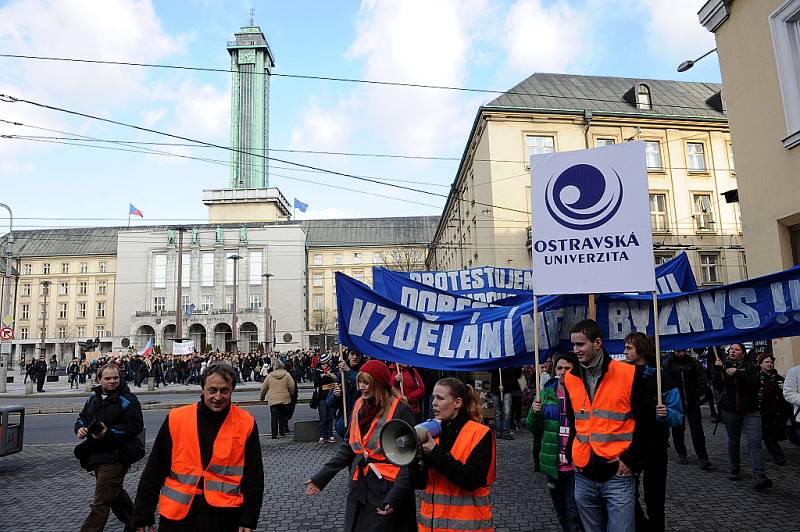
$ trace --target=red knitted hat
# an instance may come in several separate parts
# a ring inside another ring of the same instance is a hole
[[[360,369],[360,371],[371,375],[374,380],[381,383],[387,388],[391,388],[391,374],[385,363],[381,361],[372,359],[365,363]]]

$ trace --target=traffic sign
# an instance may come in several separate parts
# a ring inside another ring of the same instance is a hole
[[[14,334],[13,330],[9,327],[0,327],[0,340],[11,340],[14,338]]]
[[[13,316],[9,315],[7,315],[2,318],[2,323],[4,326],[9,327],[12,325],[14,321]]]

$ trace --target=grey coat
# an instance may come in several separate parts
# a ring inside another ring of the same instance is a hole
[[[348,468],[350,480],[346,504],[344,532],[413,532],[417,530],[416,517],[416,503],[409,467],[402,467],[395,481],[391,482],[384,479],[379,479],[371,472],[357,480],[352,480],[356,455],[352,450],[346,438],[338,447],[334,456],[310,479],[322,490],[340,470]],[[414,426],[415,420],[408,406],[401,402],[396,408],[393,419],[401,419]],[[394,508],[394,512],[387,516],[377,515],[376,508],[383,508],[388,504]]]

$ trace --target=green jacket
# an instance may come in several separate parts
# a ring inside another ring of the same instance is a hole
[[[558,383],[558,379],[553,378],[542,388],[540,396],[543,410],[539,413],[535,413],[531,408],[526,421],[526,428],[532,432],[534,439],[541,433],[541,445],[539,454],[541,472],[553,479],[558,479],[558,464],[559,436],[561,409],[556,393],[556,387]]]

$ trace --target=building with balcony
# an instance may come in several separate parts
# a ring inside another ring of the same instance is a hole
[[[686,250],[699,284],[710,286],[737,281],[748,277],[738,203],[727,203],[724,194],[738,187],[721,84],[554,74],[534,74],[478,111],[427,258],[427,269],[444,270],[486,265],[520,268],[531,268],[530,155],[584,149],[637,140],[645,142],[651,218],[656,262],[663,262]]]

